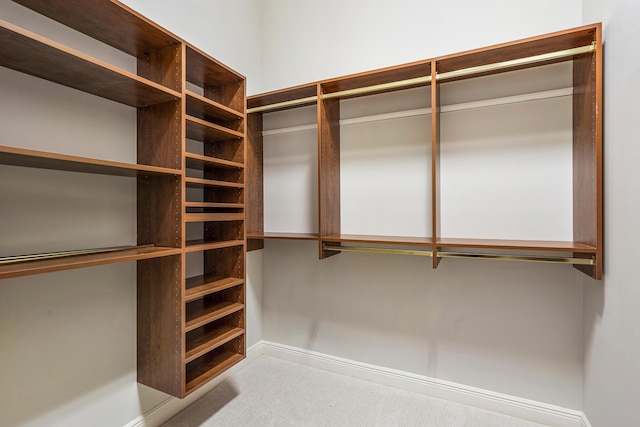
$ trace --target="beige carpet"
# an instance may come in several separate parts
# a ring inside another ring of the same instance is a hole
[[[217,427],[361,427],[541,427],[541,425],[507,416],[348,377],[265,356],[261,357],[224,382],[166,423],[163,427],[194,427],[198,426]]]

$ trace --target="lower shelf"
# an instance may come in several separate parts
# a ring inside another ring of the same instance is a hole
[[[187,364],[186,369],[186,380],[185,395],[188,395],[218,375],[227,370],[245,358],[244,354],[232,351],[225,348],[220,348],[208,353],[204,356],[193,361]]]
[[[187,350],[185,354],[185,362],[188,363],[199,357],[232,340],[244,334],[244,329],[227,325],[224,325],[201,334],[193,336],[188,335],[186,344]]]
[[[121,250],[88,254],[73,255],[56,258],[24,262],[4,265],[0,265],[0,279],[39,274],[72,269],[83,268],[114,263],[147,259],[180,254],[182,250],[178,248],[158,247],[143,247],[141,248],[123,249]]]

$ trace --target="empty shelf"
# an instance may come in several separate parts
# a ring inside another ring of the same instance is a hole
[[[214,303],[205,307],[198,306],[194,307],[187,305],[186,315],[185,332],[188,332],[202,326],[231,314],[238,312],[244,308],[244,304],[226,301]]]
[[[199,363],[194,367],[187,366],[187,373],[185,393],[189,394],[216,376],[225,371],[237,363],[244,359],[245,355],[228,351],[217,352],[213,355],[206,355],[207,359],[201,363]],[[196,359],[192,364],[198,362]]]
[[[216,242],[207,242],[203,240],[191,240],[186,242],[187,246],[186,249],[187,252],[192,252],[224,248],[244,245],[244,240],[236,240]]]
[[[160,175],[180,175],[181,171],[176,169],[101,160],[39,151],[19,148],[0,146],[0,164],[56,170],[88,173],[119,176],[129,176],[133,177],[137,176]]]
[[[244,168],[244,164],[240,163],[208,156],[191,153],[185,153],[186,163],[186,167],[194,169],[202,169],[206,167],[227,168],[231,168],[240,169]]]
[[[227,325],[194,337],[187,336],[186,343],[185,363],[188,363],[214,349],[244,334],[244,329]]]
[[[296,240],[318,240],[318,235],[314,233],[291,233],[269,232],[263,233],[248,233],[247,236],[248,239],[273,239]]]
[[[189,208],[219,208],[238,209],[242,209],[246,206],[242,203],[236,203],[214,202],[185,202],[185,206]]]
[[[186,135],[188,139],[206,142],[209,141],[221,141],[239,139],[244,137],[243,133],[226,128],[222,126],[211,123],[192,116],[186,116]]]
[[[181,94],[144,78],[118,68],[11,24],[0,20],[0,45],[2,52],[0,56],[0,65],[95,95],[134,107],[141,107],[173,100],[181,98]]]
[[[188,115],[200,118],[204,120],[215,120],[230,121],[243,119],[244,115],[228,107],[210,99],[190,91],[186,91],[187,111]]]
[[[335,235],[327,236],[322,238],[322,242],[335,242],[362,243],[385,244],[401,245],[424,246],[432,247],[433,243],[432,239],[428,237],[395,236],[363,235],[339,234],[341,235]]]
[[[244,184],[222,181],[188,177],[184,179],[188,187],[219,187],[236,188],[240,189],[244,188]]]
[[[200,222],[223,221],[241,221],[245,219],[244,213],[190,213],[185,215],[185,222]]]
[[[595,253],[596,248],[592,246],[576,242],[560,241],[513,240],[489,239],[448,238],[441,238],[437,240],[437,246],[442,247],[456,247],[496,249],[519,250],[556,251],[565,252]]]
[[[205,275],[188,278],[186,280],[185,302],[188,302],[197,299],[201,297],[244,284],[244,279]]]

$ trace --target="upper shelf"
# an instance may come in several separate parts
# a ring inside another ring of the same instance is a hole
[[[0,164],[46,169],[87,173],[118,176],[126,176],[131,177],[140,176],[163,175],[181,175],[181,170],[153,166],[134,164],[101,160],[25,149],[12,147],[0,146]]]
[[[219,86],[231,84],[242,85],[244,77],[210,57],[198,49],[190,45],[187,45],[186,52],[187,69],[186,80],[201,87],[214,86]]]
[[[104,0],[13,0],[17,3],[22,5],[50,18],[131,55],[138,56],[179,43],[180,39],[155,24],[118,1]]]
[[[187,114],[204,120],[213,121],[217,120],[228,121],[243,119],[244,115],[226,106],[197,94],[190,91],[186,91],[187,110]]]
[[[0,20],[0,65],[95,95],[134,107],[141,107],[173,100],[180,98],[181,94],[151,81],[96,59],[7,22]]]

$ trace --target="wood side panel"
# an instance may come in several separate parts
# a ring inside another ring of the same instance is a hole
[[[138,213],[137,217],[138,245],[154,244],[160,246],[180,248],[182,244],[182,196],[181,175],[171,177],[138,177],[137,182],[137,207]]]
[[[603,271],[603,158],[602,135],[602,57],[601,28],[598,27],[598,40],[596,51],[591,54],[586,54],[574,60],[573,131],[573,170],[574,192],[573,198],[574,226],[574,241],[596,247],[596,264],[592,266],[574,266],[579,270],[596,279],[601,279]],[[581,256],[576,252],[575,257]]]
[[[183,137],[182,102],[179,100],[140,108],[137,114],[138,125],[137,136],[137,163],[149,165],[173,168],[182,170],[182,152],[181,141]]]
[[[137,380],[141,383],[180,398],[184,396],[184,382],[182,318],[182,254],[163,258],[138,261],[137,272]]]
[[[138,75],[176,91],[182,92],[182,69],[183,57],[182,52],[183,44],[176,44],[164,48],[146,52],[138,56]]]
[[[263,164],[263,139],[262,135],[263,123],[263,113],[254,113],[247,116],[246,167],[246,228],[247,234],[255,234],[262,235],[264,232],[264,187]],[[250,251],[264,248],[264,241],[256,239],[248,239],[247,244],[247,250]]]
[[[432,252],[432,263],[434,270],[438,266],[440,259],[437,254],[439,248],[437,242],[441,235],[440,194],[440,108],[440,88],[436,78],[437,71],[437,63],[435,60],[431,67],[432,78],[431,91],[431,103],[432,109],[431,119],[432,121],[431,126],[432,130],[431,141],[432,152],[431,155],[432,160],[431,167],[431,184],[432,226],[432,239],[433,243]]]
[[[318,158],[319,214],[319,252],[320,260],[341,253],[336,251],[324,251],[322,237],[330,235],[340,234],[340,123],[340,101],[336,99],[321,100],[321,95],[323,88],[318,84],[318,134],[319,154]]]

